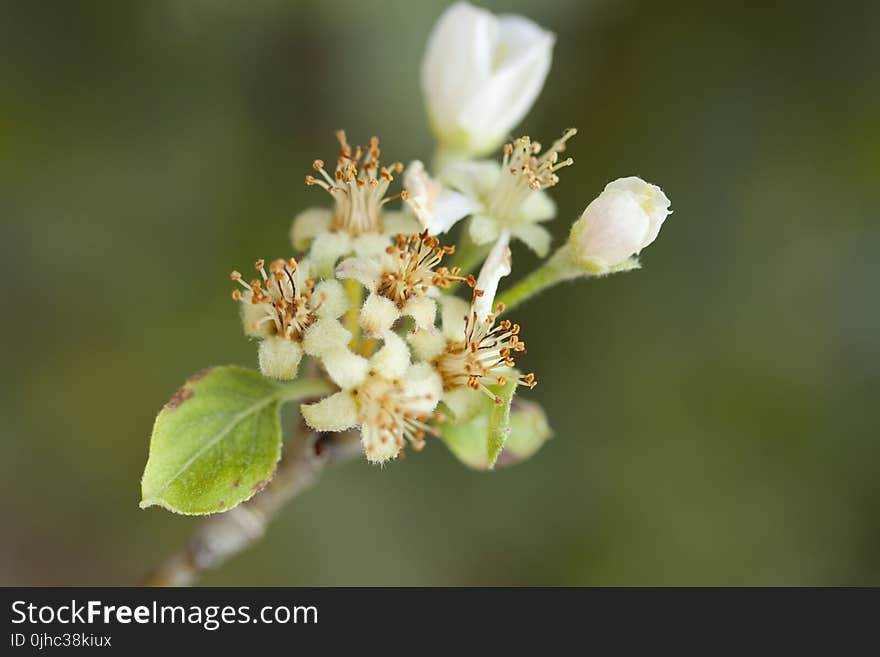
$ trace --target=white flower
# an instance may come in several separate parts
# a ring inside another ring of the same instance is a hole
[[[510,251],[508,245],[509,237],[506,233],[493,248],[486,260],[476,284],[470,305],[457,297],[445,296],[440,300],[441,312],[441,331],[418,329],[409,335],[409,340],[415,354],[433,365],[443,381],[443,401],[453,412],[459,421],[478,408],[473,390],[487,395],[497,403],[501,401],[488,386],[504,385],[509,378],[520,384],[532,388],[536,385],[534,374],[521,375],[515,368],[515,355],[525,351],[525,343],[519,339],[520,326],[506,319],[497,323],[493,311],[494,298],[500,279],[511,272]],[[500,304],[494,308],[499,313],[505,309]]]
[[[269,264],[268,273],[264,261],[259,259],[254,266],[260,276],[247,283],[239,272],[233,271],[230,277],[245,289],[233,291],[233,299],[240,302],[243,327],[246,335],[261,339],[258,353],[261,372],[268,377],[285,380],[295,378],[304,351],[313,355],[319,355],[301,346],[309,332],[323,320],[335,320],[347,311],[349,303],[341,284],[335,280],[325,280],[316,285],[309,275],[309,261],[298,262],[292,258],[287,261],[277,260]]]
[[[442,148],[468,156],[482,156],[495,149],[528,112],[540,92],[551,64],[554,35],[530,20],[520,16],[506,15],[497,16],[467,3],[455,3],[441,16],[431,35],[422,64],[421,82],[430,122]]]
[[[390,243],[390,236],[384,233],[368,233],[360,235],[354,237],[345,232],[337,232],[325,231],[316,236],[311,245],[308,257],[312,262],[317,275],[323,277],[333,277],[335,267],[339,260],[345,256],[352,254],[368,258],[377,258]]]
[[[433,325],[437,306],[431,295],[436,293],[437,288],[448,288],[454,282],[476,283],[472,276],[462,277],[457,267],[450,269],[441,265],[444,256],[454,252],[453,247],[442,247],[436,238],[424,231],[420,234],[398,235],[394,245],[386,247],[380,255],[356,256],[345,260],[336,267],[336,278],[358,280],[370,293],[360,312],[360,324],[368,335],[377,336],[389,330],[400,316],[411,316],[419,327],[427,328]]]
[[[393,173],[400,174],[403,170],[403,164],[397,161],[388,167],[380,166],[379,138],[372,137],[367,147],[358,146],[354,149],[348,144],[345,132],[340,130],[337,134],[340,150],[332,177],[324,167],[324,161],[319,159],[313,162],[313,168],[319,176],[306,175],[306,184],[310,186],[316,185],[324,189],[334,198],[336,205],[329,226],[331,230],[345,232],[354,236],[366,233],[382,232],[381,210],[383,205],[400,196],[384,197],[393,178]]]
[[[398,198],[405,198],[406,193],[384,196],[395,174],[403,172],[403,165],[397,161],[388,167],[380,166],[379,138],[373,137],[367,147],[352,147],[347,141],[344,131],[337,131],[340,149],[332,175],[326,170],[324,160],[315,160],[312,166],[317,175],[306,175],[306,185],[322,187],[335,201],[334,208],[310,208],[297,215],[292,224],[290,234],[294,248],[300,250],[310,249],[309,255],[315,273],[321,277],[330,277],[337,262],[341,257],[353,253],[364,254],[379,253],[388,245],[390,238],[400,232],[412,232],[418,230],[418,222],[399,211],[384,211],[386,204]]]
[[[404,175],[404,186],[407,192],[406,202],[430,235],[437,235],[445,232],[461,219],[472,213],[480,207],[478,203],[461,193],[445,188],[441,181],[430,178],[421,161],[415,160],[407,168]]]
[[[368,233],[353,237],[345,232],[330,233],[333,214],[333,209],[322,207],[312,207],[305,210],[296,216],[292,222],[290,234],[291,242],[294,248],[300,251],[305,251],[314,245],[315,241],[327,234],[335,235],[339,245],[333,250],[348,249],[341,252],[343,255],[355,251],[358,244],[363,251],[363,245],[368,244],[376,238],[377,233]],[[418,232],[420,225],[419,221],[401,211],[394,211],[384,210],[381,216],[382,234],[385,238],[385,242],[396,234]],[[317,255],[325,257],[331,255],[330,251]]]
[[[292,246],[299,251],[307,250],[317,236],[329,230],[333,215],[333,211],[329,208],[323,207],[311,207],[299,213],[294,219],[291,225],[290,235]]]
[[[363,448],[367,459],[371,462],[380,464],[397,457],[408,440],[416,450],[423,448],[425,434],[437,431],[426,423],[431,419],[441,394],[441,381],[439,375],[426,363],[411,364],[409,350],[403,339],[390,331],[382,336],[384,345],[368,359],[341,348],[327,352],[322,358],[329,376],[342,389],[316,403],[302,406],[303,416],[309,426],[319,431],[340,431],[356,427],[360,429]]]
[[[659,187],[648,183],[637,177],[628,177],[616,180],[608,184],[600,195],[590,203],[572,227],[569,242],[574,259],[582,268],[595,273],[605,273],[620,265],[639,252],[655,240],[665,219],[671,212],[669,199]]]
[[[448,167],[444,172],[444,178],[448,184],[459,190],[478,205],[468,225],[469,237],[479,246],[497,241],[503,230],[509,230],[513,237],[521,240],[541,257],[546,256],[550,248],[551,234],[539,223],[553,218],[556,213],[555,204],[543,190],[559,183],[558,170],[574,163],[571,157],[560,161],[559,154],[565,150],[567,140],[576,134],[576,129],[569,129],[542,154],[540,144],[525,136],[505,145],[501,165],[494,161],[463,162]]]

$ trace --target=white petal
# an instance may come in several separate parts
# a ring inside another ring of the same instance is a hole
[[[460,110],[485,82],[491,73],[492,43],[491,39],[494,17],[488,12],[465,3],[456,3],[447,9],[439,19],[429,39],[422,65],[421,78],[422,87],[431,123],[441,141],[455,140],[462,128],[458,125],[457,118]]]
[[[409,316],[413,318],[418,328],[426,329],[432,327],[434,323],[436,315],[436,302],[433,298],[426,296],[416,296],[409,299],[400,311],[401,315],[405,316]]]
[[[402,448],[387,431],[383,431],[371,424],[363,424],[361,432],[361,441],[365,456],[369,462],[376,464],[382,464],[397,457]]]
[[[391,241],[386,233],[365,233],[358,236],[353,239],[353,249],[356,256],[366,258],[374,258],[385,251],[385,250],[391,243]]]
[[[350,301],[342,285],[338,280],[332,279],[328,279],[318,283],[315,288],[314,297],[319,304],[317,308],[316,313],[319,318],[324,318],[335,319],[341,317],[350,307]]]
[[[493,217],[483,214],[476,214],[471,217],[468,228],[470,237],[476,244],[481,245],[489,244],[498,239],[500,233],[498,222]]]
[[[439,183],[433,180],[429,175],[423,163],[419,160],[413,160],[406,168],[403,178],[403,183],[408,195],[408,200],[413,208],[423,206],[429,212],[439,189]]]
[[[462,192],[471,199],[480,200],[486,199],[497,184],[502,174],[501,165],[497,160],[481,160],[479,161],[468,161],[452,164],[443,169],[441,176],[442,181],[447,185]]]
[[[673,212],[669,209],[671,203],[669,199],[660,187],[649,183],[636,176],[630,176],[613,181],[607,185],[605,189],[615,189],[627,191],[635,195],[642,207],[648,215],[650,220],[649,229],[642,243],[641,249],[652,243],[658,235],[663,223],[668,215]]]
[[[517,214],[519,219],[526,222],[539,222],[549,220],[556,216],[556,204],[546,192],[542,190],[531,191],[526,198]]]
[[[418,233],[421,229],[421,225],[417,219],[402,211],[387,211],[382,213],[383,231],[386,236],[393,237],[399,234],[409,235],[414,233]]]
[[[430,329],[426,330],[419,330],[408,333],[407,339],[414,354],[420,359],[426,361],[431,361],[438,357],[444,350],[446,343],[446,338],[443,333],[436,329]],[[463,335],[456,336],[460,339]]]
[[[338,259],[352,252],[352,242],[351,237],[348,233],[340,232],[325,232],[317,236],[312,244],[309,255],[315,268],[316,275],[322,278],[331,278]]]
[[[460,387],[443,393],[442,400],[454,414],[456,422],[462,422],[468,420],[484,407],[484,396],[481,392],[465,387]]]
[[[381,273],[397,271],[400,263],[399,256],[383,252],[378,258],[378,269],[380,273],[377,276],[377,280],[381,280]]]
[[[422,67],[422,88],[433,129],[444,147],[472,155],[487,154],[500,143],[514,125],[523,118],[539,93],[549,68],[554,37],[530,20],[516,16],[496,16],[465,3],[457,3],[444,12],[430,37]]]
[[[400,336],[388,330],[381,336],[385,344],[370,358],[369,363],[370,370],[377,372],[383,378],[393,380],[402,377],[410,363],[410,352],[406,343]]]
[[[431,234],[438,234],[446,232],[454,226],[457,222],[480,209],[480,205],[463,194],[452,190],[444,189],[439,194],[434,204],[430,224],[424,224]]]
[[[261,321],[268,317],[272,317],[271,313],[267,312],[267,308],[266,304],[252,304],[252,291],[243,289],[240,304],[240,314],[244,333],[250,337],[261,338],[270,336],[270,327],[274,325],[272,321]]]
[[[404,184],[408,193],[407,203],[423,226],[432,235],[446,232],[458,221],[479,208],[478,204],[463,194],[444,188],[440,182],[431,178],[420,161],[416,160],[409,165],[404,176]]]
[[[407,394],[407,409],[415,413],[429,413],[434,410],[442,394],[442,381],[438,373],[428,362],[414,363],[407,369],[402,379],[403,386]]]
[[[454,341],[463,341],[466,323],[466,319],[471,312],[469,303],[457,297],[446,295],[440,298],[442,333],[446,339]]]
[[[328,230],[332,219],[332,212],[329,208],[319,207],[313,207],[305,210],[296,216],[292,222],[290,234],[292,244],[295,249],[302,250],[306,250],[316,236]]]
[[[308,425],[312,428],[319,431],[342,431],[357,425],[358,421],[356,404],[348,392],[337,392],[313,404],[305,404],[301,406],[302,415]]]
[[[649,216],[640,203],[636,195],[628,191],[612,188],[604,191],[590,203],[572,227],[570,241],[575,258],[585,269],[599,273],[606,271],[624,261],[641,250],[651,227]]]
[[[517,225],[511,229],[512,235],[522,241],[540,257],[546,257],[549,251],[552,237],[548,230],[539,224],[528,223]]]
[[[260,342],[258,353],[259,367],[262,374],[267,377],[280,380],[290,380],[296,377],[298,369],[303,353],[302,347],[296,342],[276,336],[272,336],[265,339]]]
[[[540,92],[550,68],[555,37],[532,21],[520,16],[500,16],[493,51],[501,54],[501,60],[494,65],[492,76],[468,102],[459,115],[459,124],[471,126],[485,135],[496,134],[495,144],[500,143],[507,135],[527,114]]]
[[[352,279],[358,281],[365,287],[370,290],[375,290],[380,278],[382,269],[376,258],[358,257],[352,257],[341,262],[336,268],[335,272],[337,278],[344,279]]]
[[[361,326],[369,337],[377,337],[389,330],[400,315],[399,309],[393,301],[372,292],[367,298],[360,312],[359,322]]]
[[[511,272],[511,254],[508,244],[510,235],[505,230],[490,252],[485,261],[479,275],[475,289],[483,291],[483,295],[477,298],[474,305],[475,310],[479,319],[484,320],[488,315],[493,314],[494,300],[500,279]]]
[[[347,348],[337,348],[323,353],[321,357],[322,363],[329,376],[340,388],[351,389],[361,384],[366,378],[369,367],[367,359],[352,352]]]
[[[326,353],[333,350],[346,347],[353,336],[337,319],[321,318],[306,330],[303,341],[304,350],[310,355],[320,357]]]

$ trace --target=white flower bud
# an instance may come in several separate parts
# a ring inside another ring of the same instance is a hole
[[[526,115],[540,92],[551,64],[554,35],[524,17],[512,15],[497,16],[467,3],[455,3],[441,16],[431,35],[422,64],[422,87],[431,124],[442,147],[466,156],[482,156],[494,150]]]
[[[589,204],[578,221],[572,227],[569,241],[575,261],[583,268],[594,273],[605,273],[622,264],[655,240],[666,217],[672,213],[669,209],[670,201],[659,187],[648,183],[637,177],[629,177],[616,180],[608,184],[600,195]]]
[[[296,377],[299,364],[303,354],[302,346],[296,342],[276,336],[272,336],[265,339],[260,342],[258,354],[259,360],[259,367],[262,374],[267,377],[280,380],[290,380]]]

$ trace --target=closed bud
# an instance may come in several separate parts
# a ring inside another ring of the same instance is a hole
[[[516,125],[524,118],[539,94],[551,64],[554,35],[528,19],[513,15],[496,16],[489,12],[466,3],[455,3],[441,16],[430,38],[422,65],[422,87],[431,124],[442,148],[466,156],[483,156],[498,147]]]
[[[659,187],[648,183],[637,177],[628,177],[616,180],[608,184],[600,195],[589,204],[578,221],[572,227],[569,241],[572,256],[578,265],[592,273],[606,273],[623,264],[655,240],[665,219],[671,212],[669,199]]]

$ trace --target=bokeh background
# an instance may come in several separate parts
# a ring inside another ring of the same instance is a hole
[[[875,3],[508,1],[484,3],[496,11],[524,12],[558,34],[554,63],[542,96],[521,129],[547,141],[572,124],[581,129],[570,150],[577,162],[554,191],[561,211],[553,232],[562,241],[571,221],[610,179],[635,173],[666,188],[675,210],[638,272],[560,287],[517,311],[530,347],[525,367],[539,371],[542,384],[532,394],[549,413],[556,436],[531,462],[487,475],[465,470],[439,444],[383,470],[358,462],[335,470],[283,512],[263,543],[205,578],[205,584],[265,585],[678,584],[880,584],[880,440],[876,418],[880,389],[880,309],[876,263],[880,234],[880,7]],[[313,158],[333,156],[333,129],[345,127],[355,142],[380,134],[386,155],[406,161],[432,153],[417,81],[421,52],[444,2],[258,0],[249,2],[3,2],[0,12],[0,244],[4,283],[0,449],[0,584],[132,584],[190,534],[198,520],[136,507],[153,416],[185,377],[209,364],[256,364],[255,348],[242,337],[230,295],[229,269],[246,267],[256,258],[288,255],[288,224],[298,209],[328,200],[301,182]],[[534,266],[532,256],[519,249],[514,279]]]

